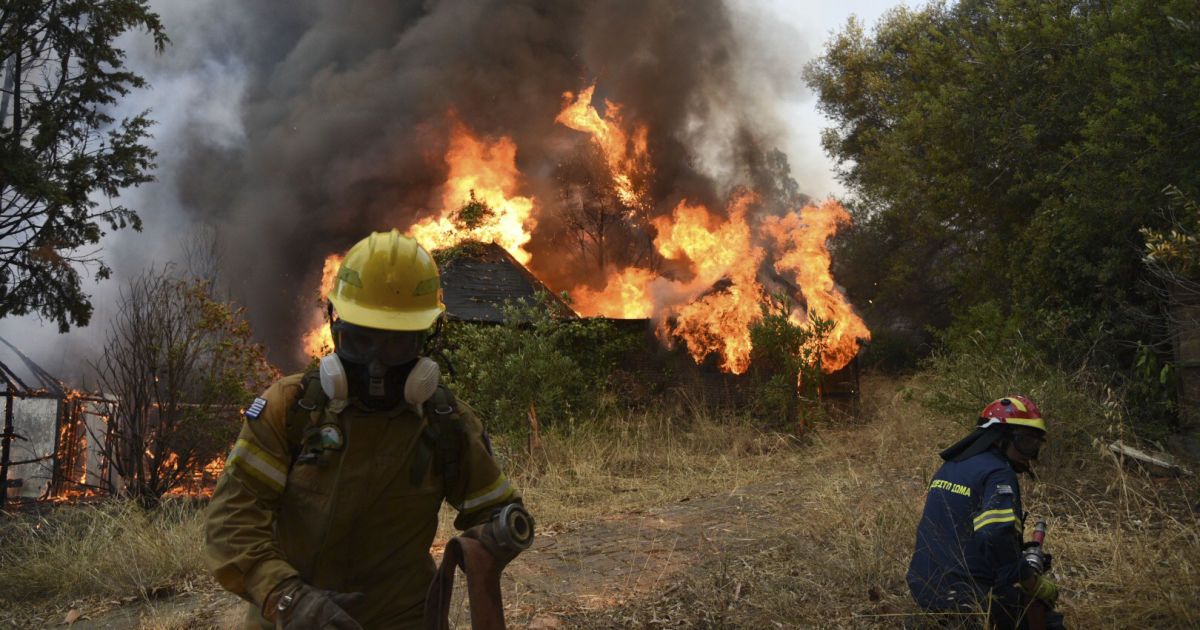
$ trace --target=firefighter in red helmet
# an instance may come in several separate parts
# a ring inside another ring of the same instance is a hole
[[[1026,609],[1035,600],[1051,612],[1057,599],[1057,587],[1048,575],[1049,562],[1037,567],[1022,556],[1024,518],[1018,473],[1028,473],[1046,438],[1046,423],[1037,405],[1026,396],[1012,395],[993,401],[983,409],[973,432],[940,454],[945,461],[930,484],[907,579],[912,594],[922,609],[942,613],[986,611],[988,624],[994,628],[1026,628]],[[1062,628],[1062,615],[1052,612],[1046,616],[1048,628]]]

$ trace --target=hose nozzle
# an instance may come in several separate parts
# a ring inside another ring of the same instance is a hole
[[[522,551],[530,547],[534,537],[534,519],[524,507],[516,502],[507,505],[498,512],[494,519],[493,530],[498,543],[503,546]]]

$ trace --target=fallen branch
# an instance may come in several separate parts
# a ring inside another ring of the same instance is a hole
[[[1165,453],[1158,453],[1150,454],[1131,446],[1125,444],[1119,440],[1108,445],[1109,450],[1121,457],[1125,457],[1141,463],[1162,469],[1173,475],[1192,476],[1192,472],[1174,463],[1173,458]]]

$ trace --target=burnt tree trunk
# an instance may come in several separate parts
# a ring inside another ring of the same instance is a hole
[[[8,493],[8,475],[11,445],[14,430],[13,421],[13,396],[11,392],[7,392],[6,397],[4,429],[0,451],[0,510],[6,506]]]

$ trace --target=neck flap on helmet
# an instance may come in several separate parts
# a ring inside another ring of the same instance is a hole
[[[941,458],[946,461],[960,462],[986,451],[997,443],[1003,434],[1003,429],[998,425],[985,428],[977,428],[971,433],[940,453]]]

